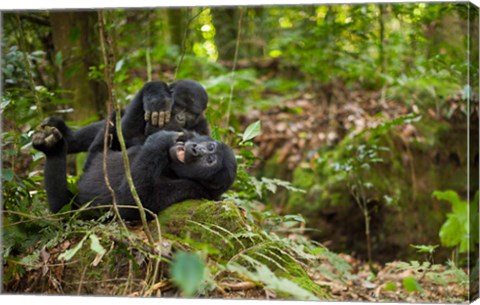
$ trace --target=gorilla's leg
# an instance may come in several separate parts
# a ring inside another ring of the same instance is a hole
[[[68,191],[66,173],[66,168],[67,146],[63,136],[58,127],[47,125],[41,125],[34,134],[32,140],[33,147],[45,153],[46,155],[46,163],[44,171],[45,186],[50,210],[54,213],[58,212],[60,210],[72,200],[73,195]]]

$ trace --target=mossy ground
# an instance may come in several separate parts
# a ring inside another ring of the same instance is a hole
[[[230,201],[191,200],[173,205],[159,214],[161,233],[157,232],[157,224],[152,220],[150,227],[156,241],[153,248],[149,246],[143,229],[138,225],[128,225],[128,232],[122,231],[121,226],[118,222],[104,223],[76,220],[66,225],[73,230],[54,245],[49,247],[40,242],[31,250],[33,257],[31,263],[21,272],[15,272],[16,265],[12,263],[5,266],[7,273],[12,275],[10,280],[4,283],[4,291],[9,292],[45,293],[75,295],[158,295],[177,296],[179,291],[169,277],[169,265],[177,250],[207,253],[206,262],[210,269],[209,273],[217,273],[214,279],[218,284],[225,281],[248,281],[248,277],[229,270],[228,265],[233,262],[254,271],[243,255],[254,258],[271,270],[275,277],[289,279],[316,297],[327,297],[324,289],[311,280],[305,269],[307,265],[294,257],[286,244],[268,239],[258,226],[246,220],[243,211]],[[95,250],[89,238],[90,234],[96,236],[105,252],[101,253]],[[262,281],[254,282],[252,290],[262,294],[263,289]],[[61,259],[61,255],[78,247],[78,251],[69,259]],[[198,296],[219,296],[219,291],[215,290],[205,291]],[[287,291],[276,291],[279,298],[293,298]],[[159,283],[165,283],[162,288],[152,289]],[[157,242],[161,235],[161,243]]]

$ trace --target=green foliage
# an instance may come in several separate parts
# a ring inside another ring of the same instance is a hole
[[[434,250],[440,245],[409,245],[412,247],[417,250],[417,252],[421,253],[425,253],[432,254],[436,251]]]
[[[285,278],[279,278],[264,264],[248,256],[243,256],[244,259],[249,262],[253,270],[251,271],[247,268],[233,262],[228,265],[227,269],[232,272],[237,272],[248,277],[252,280],[258,282],[262,282],[265,288],[269,289],[281,294],[286,294],[292,297],[296,300],[319,300],[314,294],[304,289],[294,282]]]
[[[420,292],[424,290],[422,288],[413,276],[408,276],[404,278],[402,282],[405,290],[410,293],[415,292]]]
[[[455,191],[449,190],[447,191],[436,191],[432,194],[436,199],[449,202],[452,206],[452,212],[447,214],[447,218],[446,220],[440,229],[439,234],[442,245],[449,247],[459,247],[459,252],[464,253],[472,249],[473,252],[474,240],[476,235],[478,240],[478,233],[473,236],[470,235],[470,221],[468,211],[468,205],[466,201],[461,200],[458,194]],[[471,213],[478,211],[478,201],[472,201],[471,207]],[[478,223],[478,216],[476,219]]]
[[[84,241],[86,240],[88,236],[86,235],[81,239],[82,240],[78,243],[72,248],[63,253],[59,256],[59,259],[62,260],[68,261],[72,259],[75,255],[83,246]]]
[[[24,87],[28,87],[27,79],[28,81],[28,75],[26,71],[23,53],[17,48],[19,47],[15,45],[10,47],[7,51],[2,54],[2,71],[3,81],[6,88],[13,86]],[[41,61],[42,56],[44,55],[44,51],[39,50],[31,53],[27,55],[28,61],[35,63]]]
[[[457,267],[453,262],[449,261],[445,267],[439,264],[434,264],[427,262],[409,261],[411,262],[397,262],[386,265],[392,265],[394,269],[401,271],[407,270],[413,273],[412,279],[408,279],[407,282],[408,287],[415,291],[419,286],[415,285],[416,279],[424,278],[432,282],[437,285],[441,285],[446,286],[452,283],[456,283],[464,287],[469,286],[468,276],[463,269]]]
[[[383,288],[383,290],[388,291],[393,291],[393,292],[397,290],[397,286],[396,283],[392,282],[387,282]]]

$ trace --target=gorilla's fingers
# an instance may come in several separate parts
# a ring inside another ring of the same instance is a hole
[[[149,121],[151,116],[151,112],[149,111],[145,111],[144,118],[144,120],[148,122]]]
[[[32,137],[32,144],[35,146],[39,146],[43,144],[45,139],[45,134],[42,132],[38,131],[34,133]]]
[[[51,147],[57,143],[62,137],[62,135],[58,129],[52,126],[43,126],[43,128],[38,129],[34,134],[32,138],[32,143],[33,145],[38,147],[44,145],[47,147]]]
[[[152,112],[151,117],[151,123],[153,126],[157,126],[158,125],[159,113],[157,112]]]
[[[159,112],[159,116],[158,127],[161,127],[159,128],[163,127],[164,123],[165,125],[165,112]]]
[[[56,138],[54,134],[52,134],[48,136],[45,139],[45,145],[48,146],[52,146],[56,143],[58,139]]]
[[[47,132],[50,132],[50,135],[45,138],[45,142],[47,146],[52,146],[58,142],[62,137],[62,135],[58,129],[54,127],[47,126]]]
[[[170,111],[166,111],[165,114],[165,124],[169,123],[170,121],[171,113]]]

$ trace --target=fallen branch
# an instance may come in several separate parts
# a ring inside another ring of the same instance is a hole
[[[251,289],[257,287],[257,286],[255,283],[247,281],[243,281],[245,282],[235,283],[221,282],[220,285],[222,288],[226,288],[232,291],[246,290]]]

